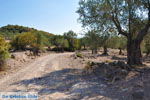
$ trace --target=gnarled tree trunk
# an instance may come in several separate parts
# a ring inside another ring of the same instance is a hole
[[[107,46],[104,46],[103,49],[104,50],[102,55],[106,55],[107,56],[108,55],[108,51]]]
[[[142,65],[142,57],[141,50],[140,46],[141,42],[137,40],[128,40],[127,47],[127,55],[128,61],[126,62],[130,65]]]

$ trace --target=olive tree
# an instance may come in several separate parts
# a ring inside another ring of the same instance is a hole
[[[142,57],[140,45],[144,37],[148,33],[150,25],[150,0],[80,0],[79,5],[79,7],[77,13],[79,13],[80,17],[79,20],[83,25],[85,27],[95,27],[95,26],[99,28],[99,27],[110,28],[109,26],[112,25],[112,27],[115,31],[116,29],[119,35],[120,34],[126,37],[127,39],[127,55],[128,61],[126,62],[130,65],[141,65],[142,63]]]
[[[100,36],[96,31],[92,30],[90,31],[89,31],[85,34],[85,38],[88,46],[89,46],[92,51],[92,54],[97,54],[97,51],[100,46],[100,38],[101,40]]]
[[[65,40],[63,36],[59,35],[55,35],[51,37],[51,41],[52,45],[56,46],[57,51],[61,50],[63,52],[65,48],[66,48],[70,47],[68,45],[68,41],[66,39]]]
[[[76,48],[75,47],[75,43],[77,36],[77,34],[71,30],[65,33],[64,34],[64,38],[68,40],[69,47],[70,51],[74,51]],[[76,41],[76,43],[77,43],[77,42]]]

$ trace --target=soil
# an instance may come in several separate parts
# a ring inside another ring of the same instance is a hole
[[[119,52],[116,50],[111,50],[110,48],[109,52],[109,56],[101,56],[101,51],[96,55],[91,55],[89,51],[82,52],[83,57],[77,57],[76,58],[75,53],[60,53],[58,54],[54,53],[46,54],[28,62],[22,63],[24,64],[19,67],[15,67],[16,71],[12,69],[12,73],[8,73],[2,77],[1,76],[0,83],[0,92],[37,92],[39,95],[39,100],[150,100],[150,74],[149,63],[150,62],[146,61],[147,66],[142,67],[134,68],[126,75],[126,78],[118,81],[110,82],[106,81],[105,78],[102,78],[97,75],[93,73],[85,73],[85,67],[88,61],[97,63],[96,62],[100,63],[102,62],[109,63],[120,60],[125,62],[126,60],[126,54],[122,55],[118,55]]]

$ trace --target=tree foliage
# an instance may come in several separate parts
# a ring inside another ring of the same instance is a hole
[[[87,46],[89,46],[92,51],[92,55],[93,54],[97,53],[97,49],[100,47],[100,43],[101,39],[99,34],[93,30],[90,31],[89,31],[85,34],[85,38]]]
[[[32,50],[35,54],[36,55],[38,54],[39,50],[43,50],[44,48],[44,46],[48,46],[48,39],[40,32],[34,31],[32,32],[25,32],[21,34],[17,34],[13,40],[11,41],[11,45],[13,49],[18,50],[25,50],[29,48],[32,48]]]
[[[145,35],[149,33],[148,32],[150,24],[150,1],[148,0],[80,0],[79,4],[79,8],[77,12],[80,15],[79,20],[82,23],[83,27],[96,29],[105,33],[105,31],[109,32],[109,31],[113,33],[114,31],[118,33],[119,34],[124,35],[127,39],[127,46],[128,60],[128,64],[132,65],[137,64],[137,65],[142,64],[142,62],[141,58],[142,58],[140,45]]]
[[[11,41],[11,45],[13,49],[18,50],[25,50],[28,45],[31,46],[34,42],[36,40],[34,34],[33,34],[30,32],[25,32],[21,34],[17,34],[13,40]]]
[[[79,41],[77,39],[77,34],[74,32],[70,30],[71,31],[69,31],[65,33],[64,34],[64,38],[67,39],[69,46],[69,48],[67,48],[71,51],[74,51],[79,48],[79,44],[78,46]]]
[[[53,34],[46,32],[37,30],[37,29],[27,27],[16,25],[6,25],[8,26],[4,26],[0,28],[0,34],[2,35],[7,39],[12,39],[15,35],[20,34],[26,32],[39,32],[45,36],[45,37],[49,37],[53,35]]]
[[[55,35],[51,37],[51,41],[52,45],[56,46],[57,52],[58,50],[59,52],[60,48],[63,53],[64,49],[69,47],[68,41],[62,36],[60,35]]]

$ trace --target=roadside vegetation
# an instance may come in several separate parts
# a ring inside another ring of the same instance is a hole
[[[9,53],[8,51],[12,52],[19,51],[24,51],[28,50],[32,51],[35,56],[42,52],[49,51],[64,52],[66,51],[73,52],[77,50],[80,51],[84,50],[88,50],[90,49],[92,54],[96,54],[99,52],[100,48],[103,48],[103,54],[101,55],[105,56],[109,55],[109,50],[108,52],[107,48],[117,49],[119,50],[118,54],[120,55],[124,55],[123,51],[127,49],[127,41],[128,41],[126,37],[121,35],[118,36],[118,35],[109,31],[109,33],[102,34],[97,30],[93,30],[85,32],[85,34],[83,37],[79,38],[77,37],[77,33],[74,32],[70,30],[71,31],[66,32],[62,35],[56,35],[42,31],[39,31],[35,29],[21,26],[15,25],[9,25],[0,28],[1,41],[1,50],[3,50],[1,54],[1,59],[5,59],[8,57]],[[144,40],[141,45],[142,51],[141,53],[146,53],[147,57],[149,55],[150,51],[150,36],[149,34],[144,37]]]
[[[0,70],[3,70],[5,66],[5,61],[9,56],[9,51],[8,53],[9,45],[5,40],[4,37],[0,35]]]

